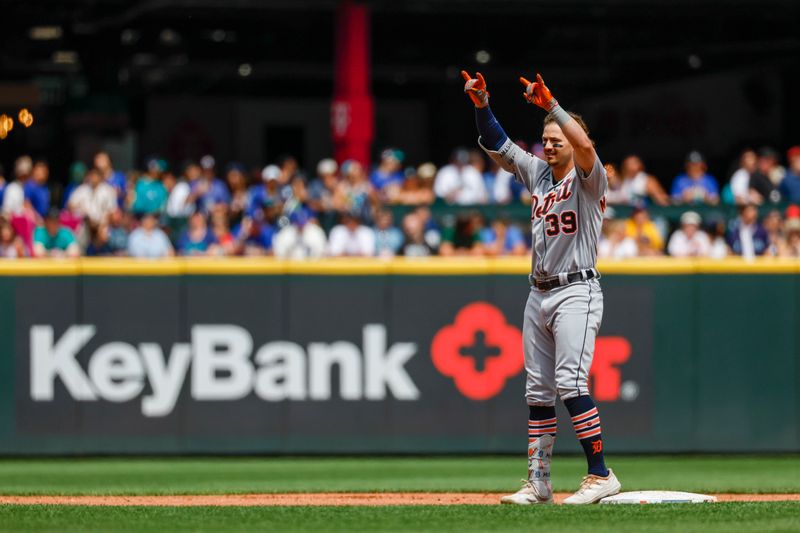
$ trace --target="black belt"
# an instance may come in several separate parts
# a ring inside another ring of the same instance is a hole
[[[529,276],[529,283],[537,289],[543,291],[548,291],[558,287],[568,285],[575,282],[588,280],[601,277],[597,269],[591,268],[565,274],[566,275],[559,275],[542,278],[535,278],[532,273]]]

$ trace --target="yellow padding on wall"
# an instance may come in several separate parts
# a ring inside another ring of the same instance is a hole
[[[0,276],[73,276],[77,275],[108,276],[241,275],[279,275],[284,274],[313,275],[527,275],[530,270],[530,258],[438,258],[401,259],[368,258],[328,258],[302,261],[280,260],[272,258],[178,258],[158,260],[144,260],[124,258],[35,259],[0,260]],[[602,274],[641,275],[738,274],[800,274],[800,260],[764,258],[749,261],[738,258],[719,260],[697,259],[645,258],[619,261],[600,261],[598,267]]]

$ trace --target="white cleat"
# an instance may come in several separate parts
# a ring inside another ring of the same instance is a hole
[[[590,474],[584,477],[580,487],[577,492],[565,499],[563,503],[566,504],[578,505],[595,503],[608,496],[611,496],[620,493],[621,485],[611,468],[607,477],[602,477]]]
[[[527,480],[523,480],[523,487],[517,492],[513,494],[501,497],[501,503],[506,504],[526,505],[539,504],[553,504],[553,498],[552,491],[548,490],[544,483],[539,482],[533,483]]]

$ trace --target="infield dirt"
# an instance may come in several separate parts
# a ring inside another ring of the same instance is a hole
[[[209,495],[103,496],[0,496],[0,505],[28,505],[32,504],[51,505],[130,506],[173,506],[177,507],[194,506],[391,506],[418,505],[498,505],[501,493],[437,493],[407,492],[405,493],[308,493]],[[714,494],[720,502],[800,501],[800,494]],[[570,493],[557,493],[555,497],[556,503],[560,503]]]

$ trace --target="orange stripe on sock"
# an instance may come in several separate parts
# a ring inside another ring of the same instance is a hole
[[[553,419],[543,420],[541,421],[529,420],[529,426],[539,426],[556,424],[557,420],[556,418],[551,418]]]
[[[577,438],[580,440],[594,436],[598,435],[601,433],[601,429],[602,428],[598,427],[594,429],[587,431],[586,432],[577,434]]]
[[[576,424],[574,424],[574,428],[576,432],[580,431],[600,423],[599,416],[593,418],[590,420]]]
[[[595,407],[586,412],[583,413],[572,418],[573,423],[579,422],[587,418],[596,414],[597,414],[597,410],[596,407]]]

